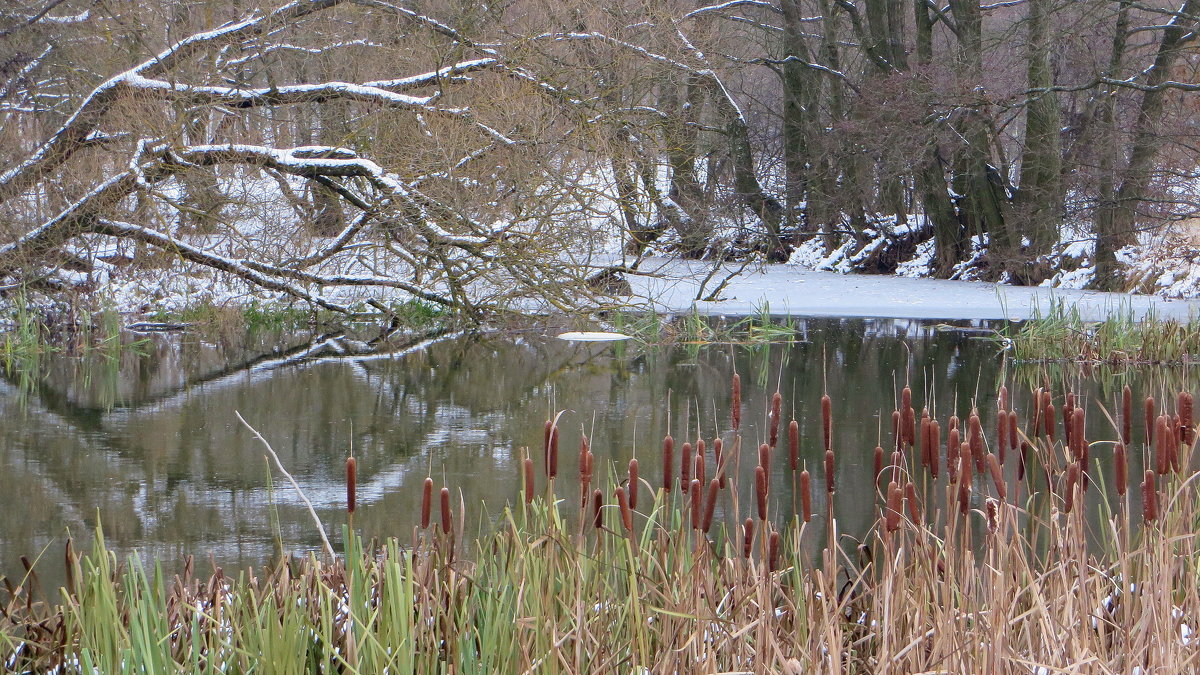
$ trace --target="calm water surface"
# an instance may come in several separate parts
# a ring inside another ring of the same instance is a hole
[[[871,468],[873,447],[889,433],[891,410],[906,379],[913,384],[917,409],[928,404],[943,421],[953,412],[966,416],[974,399],[989,430],[998,384],[1008,382],[1023,419],[1031,384],[1053,379],[1060,396],[1063,381],[1110,409],[1123,384],[1158,393],[1196,387],[1191,371],[1105,372],[1094,378],[1005,363],[996,346],[974,330],[952,330],[915,320],[800,320],[796,343],[756,347],[570,343],[536,333],[457,337],[387,355],[347,356],[340,342],[318,340],[315,350],[301,339],[235,338],[155,337],[143,354],[88,364],[63,358],[52,363],[33,394],[22,394],[14,380],[0,386],[0,572],[19,577],[21,555],[44,557],[43,576],[57,580],[66,536],[86,542],[101,522],[110,547],[175,566],[187,554],[233,569],[273,560],[279,546],[291,553],[319,549],[319,536],[299,497],[265,462],[263,447],[235,417],[236,410],[268,440],[316,508],[336,545],[345,516],[344,460],[352,450],[357,459],[359,480],[356,528],[366,535],[393,535],[407,541],[418,518],[421,483],[427,475],[459,492],[474,523],[485,522],[518,497],[520,448],[541,448],[544,420],[561,409],[563,496],[575,495],[576,453],[582,428],[590,435],[601,475],[637,455],[645,478],[659,484],[661,438],[668,430],[679,439],[730,437],[730,375],[740,372],[744,385],[742,488],[752,487],[753,449],[764,438],[770,395],[779,388],[785,417],[800,420],[803,461],[820,477],[819,398],[827,388],[833,401],[839,493],[835,511],[843,532],[865,532],[875,517]],[[1110,425],[1094,404],[1089,413],[1089,439],[1114,438]],[[792,502],[785,457],[777,458],[772,485],[785,491],[776,506]],[[1096,450],[1101,466],[1109,452]]]

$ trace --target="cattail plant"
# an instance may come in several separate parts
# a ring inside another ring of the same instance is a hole
[[[969,419],[969,443],[977,472],[981,474],[985,471],[984,446],[981,420],[977,410],[973,409]]]
[[[1154,430],[1155,470],[1160,475],[1166,474],[1170,466],[1169,447],[1169,435],[1168,426],[1165,415],[1160,415],[1155,419]]]
[[[1004,464],[1005,457],[1008,447],[1008,430],[1009,426],[1008,415],[1004,410],[999,410],[997,418],[997,448],[999,463]]]
[[[824,465],[827,494],[830,495],[835,491],[835,478],[834,453],[830,448],[825,453]]]
[[[554,425],[553,419],[547,419],[544,426],[544,433],[543,456],[544,466],[549,467],[549,453],[551,436]]]
[[[673,463],[674,445],[674,438],[669,434],[664,437],[662,454],[663,458],[663,470],[662,485],[663,491],[669,493],[672,489],[673,485],[674,467]]]
[[[766,469],[760,465],[755,467],[755,490],[759,520],[766,520],[768,512],[768,482]]]
[[[604,505],[603,492],[598,488],[592,492],[592,503],[593,525],[596,529],[602,528],[604,524],[603,518],[604,512],[603,507]]]
[[[893,442],[892,446],[894,450],[900,450],[903,446],[903,441],[901,425],[901,414],[899,410],[894,410],[891,417],[892,423]]]
[[[630,509],[637,509],[639,487],[638,466],[638,460],[634,458],[629,461],[628,468],[628,497]]]
[[[732,379],[732,390],[731,415],[732,427],[735,432],[740,430],[741,411],[742,393],[740,376],[735,372]]]
[[[811,479],[809,473],[806,469],[801,471],[799,479],[801,500],[801,514],[804,522],[810,522],[812,509]]]
[[[423,485],[421,507],[421,515],[420,526],[422,530],[428,529],[430,524],[431,514],[433,483],[432,477],[425,477]]]
[[[1033,438],[1041,438],[1042,432],[1044,425],[1042,422],[1042,417],[1044,413],[1044,403],[1042,397],[1043,390],[1040,386],[1035,392],[1032,399],[1032,404],[1033,416],[1032,420]]]
[[[903,442],[909,447],[915,447],[915,425],[914,410],[912,404],[912,391],[909,386],[905,386],[902,391],[901,398],[901,427]]]
[[[694,458],[693,449],[691,443],[685,441],[681,447],[681,489],[686,492],[689,489],[692,469],[694,468]]]
[[[758,454],[758,462],[759,466],[763,467],[767,482],[767,485],[769,489],[771,462],[771,446],[764,443],[759,445]]]
[[[797,420],[791,420],[788,427],[789,447],[789,463],[791,471],[795,472],[798,468],[799,454],[799,426]]]
[[[1064,511],[1069,514],[1072,510],[1074,505],[1076,487],[1080,479],[1080,467],[1078,462],[1072,462],[1068,468],[1065,486],[1064,503]]]
[[[768,571],[773,573],[778,570],[780,542],[780,533],[776,531],[772,531],[768,538]]]
[[[352,455],[346,459],[345,465],[347,496],[347,512],[351,519],[356,509],[357,465],[356,460]]]
[[[935,452],[930,446],[930,433],[932,421],[927,406],[923,411],[920,426],[920,432],[919,436],[920,444],[920,459],[922,468],[928,468],[931,464],[931,456]]]
[[[709,481],[701,526],[702,531],[706,533],[710,532],[716,504],[719,494],[720,487],[718,479],[714,478]]]
[[[922,527],[921,507],[917,498],[916,489],[914,483],[910,481],[906,483],[904,490],[905,499],[909,513],[909,518],[916,527]]]
[[[557,476],[559,444],[559,429],[557,425],[553,425],[550,431],[547,467],[547,475],[551,480]]]
[[[954,425],[956,418],[952,417],[946,445],[947,465],[947,470],[951,481],[957,480],[957,472],[959,467],[960,449],[962,446],[960,439],[960,432]]]
[[[1045,435],[1051,444],[1056,443],[1055,430],[1055,408],[1052,403],[1047,402],[1045,406],[1043,418],[1046,426],[1045,431]],[[1049,392],[1048,391],[1045,396],[1049,402]]]
[[[999,389],[998,398],[998,411],[1005,411],[1009,410],[1009,393],[1006,385],[1001,385]]]
[[[754,534],[755,524],[753,518],[746,518],[742,526],[743,542],[742,550],[744,559],[750,559],[753,547]]]
[[[723,442],[721,438],[714,439],[714,459],[716,466],[717,476],[720,482],[720,486],[723,490],[727,484],[727,476],[726,478],[727,469],[726,465],[727,459],[723,451]]]
[[[873,455],[873,476],[875,481],[879,481],[884,468],[884,449],[880,446],[876,446]]]
[[[1073,422],[1073,418],[1075,407],[1075,394],[1072,392],[1067,392],[1062,411],[1063,415],[1064,439],[1068,447],[1072,447],[1074,431]]]
[[[1127,481],[1128,467],[1126,453],[1126,445],[1122,442],[1118,442],[1114,451],[1114,463],[1115,485],[1117,494],[1123,497],[1126,493],[1127,489]]]
[[[632,514],[632,510],[629,499],[624,488],[618,485],[614,492],[615,499],[618,505],[623,529],[627,532],[632,532],[633,528]]]
[[[780,423],[782,398],[780,392],[778,390],[773,394],[772,399],[769,422],[769,445],[773,448],[777,446],[779,426]]]
[[[899,528],[902,512],[902,490],[895,480],[888,483],[885,516],[885,528],[887,532],[893,532]]]
[[[443,487],[440,491],[440,509],[442,532],[448,534],[452,532],[452,516],[450,502],[450,492],[448,487]]]
[[[532,458],[526,457],[523,461],[524,487],[524,495],[525,503],[528,504],[533,501],[535,488],[534,479],[534,463]],[[427,479],[431,485],[432,481]]]
[[[940,445],[941,441],[940,430],[940,424],[935,420],[931,420],[930,425],[930,453],[929,457],[931,474],[934,479],[938,478],[940,470]]]
[[[1153,443],[1156,426],[1155,421],[1155,402],[1153,396],[1148,396],[1144,402],[1145,445],[1147,449],[1151,448]]]
[[[1002,501],[1006,501],[1007,493],[1007,485],[1002,472],[1000,464],[997,457],[994,453],[987,453],[987,465],[995,487],[998,498]]]
[[[689,506],[692,529],[697,530],[701,529],[703,510],[702,493],[701,482],[697,479],[692,479],[689,484]]]
[[[1142,493],[1144,522],[1149,523],[1158,519],[1158,504],[1156,487],[1155,472],[1150,470],[1145,471],[1144,480],[1141,485]]]
[[[970,497],[972,482],[972,468],[970,456],[970,449],[968,443],[961,443],[961,453],[958,463],[957,479],[958,483],[957,495],[960,513],[966,515],[969,511]]]
[[[1126,445],[1130,444],[1131,432],[1132,396],[1131,388],[1128,384],[1123,387],[1122,394],[1121,435],[1121,441]]]
[[[1020,441],[1019,434],[1018,416],[1016,412],[1010,410],[1008,414],[1009,426],[1009,438],[1010,450],[1014,451],[1018,450]]]
[[[824,449],[828,452],[832,450],[832,421],[831,400],[828,394],[824,394],[821,399],[821,409]]]
[[[699,449],[694,457],[693,477],[701,482],[702,486],[706,482],[707,478],[706,473],[706,465],[705,456]]]
[[[1194,396],[1187,392],[1179,392],[1177,409],[1180,417],[1180,426],[1182,434],[1182,443],[1189,447],[1195,442],[1195,434],[1193,410],[1194,408]]]

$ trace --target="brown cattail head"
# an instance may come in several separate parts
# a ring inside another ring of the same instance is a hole
[[[940,469],[940,424],[935,420],[931,420],[930,425],[930,468],[932,477],[936,479],[938,477]]]
[[[706,471],[706,464],[704,454],[698,451],[694,457],[693,478],[700,481],[703,486],[707,480]]]
[[[1132,396],[1130,385],[1125,385],[1122,392],[1121,436],[1122,442],[1127,445],[1130,444],[1131,434]]]
[[[758,454],[758,464],[769,470],[771,466],[771,448],[768,444],[764,443],[759,445]]]
[[[1030,443],[1026,440],[1022,440],[1020,446],[1020,451],[1018,455],[1017,482],[1021,482],[1024,478],[1026,470],[1026,459],[1031,449]]]
[[[876,446],[874,450],[873,476],[875,481],[879,480],[884,468],[883,464],[884,460],[884,451],[881,446]]]
[[[692,470],[694,467],[694,456],[692,446],[690,442],[684,442],[681,448],[681,489],[686,492],[689,488]]]
[[[902,514],[902,489],[894,480],[888,483],[885,516],[885,527],[887,532],[894,532],[899,526]]]
[[[915,526],[920,527],[922,522],[920,503],[918,502],[915,485],[910,481],[905,484],[904,492],[910,519]]]
[[[953,424],[954,418],[952,417],[946,445],[947,465],[948,473],[952,481],[956,480],[962,444],[960,440],[960,432]]]
[[[998,459],[994,453],[987,453],[987,463],[996,491],[998,498],[1002,501],[1006,501],[1007,493],[1007,486]]]
[[[1155,470],[1160,476],[1166,473],[1170,467],[1169,446],[1169,435],[1168,425],[1165,415],[1159,415],[1154,423]]]
[[[615,489],[615,498],[620,511],[622,526],[627,532],[632,532],[633,526],[632,515],[632,511],[625,489],[619,486]]]
[[[832,494],[835,490],[835,475],[834,454],[832,450],[826,450],[824,463],[827,494]]]
[[[960,424],[960,420],[957,415],[953,415],[949,418],[948,423],[949,429],[960,430],[960,436],[961,434]]]
[[[1087,444],[1085,436],[1085,413],[1082,407],[1073,408],[1071,422],[1072,430],[1070,439],[1074,446],[1074,452],[1076,459],[1083,459],[1086,453],[1085,449]]]
[[[778,568],[780,541],[780,532],[772,531],[768,539],[768,566],[769,572],[775,572]]]
[[[911,448],[916,448],[916,424],[915,411],[911,406],[907,410],[902,412],[903,417],[902,422],[902,427],[905,444]]]
[[[1180,419],[1180,426],[1182,433],[1182,443],[1189,446],[1193,444],[1195,439],[1194,414],[1194,396],[1187,392],[1180,392],[1178,399],[1178,408]]]
[[[1008,415],[1009,425],[1009,438],[1010,450],[1016,451],[1020,446],[1020,436],[1018,432],[1018,417],[1016,411],[1009,411]]]
[[[442,532],[447,533],[452,532],[452,515],[450,503],[450,492],[448,487],[443,487],[440,491],[440,509]]]
[[[549,478],[557,477],[559,441],[559,428],[555,424],[551,430],[549,444],[549,448],[547,468]]]
[[[428,477],[424,479],[422,492],[421,513],[421,529],[428,529],[430,522],[433,482],[432,478]]]
[[[1008,448],[1008,438],[1009,422],[1007,413],[1002,410],[998,412],[997,421],[997,442],[998,458],[1000,463],[1004,464]]]
[[[998,411],[1007,411],[1009,408],[1009,394],[1007,386],[1002,385],[999,390],[998,399]]]
[[[356,492],[357,474],[356,459],[351,456],[346,459],[345,467],[346,473],[347,501],[347,513],[352,514],[356,511]]]
[[[1155,471],[1147,470],[1142,484],[1143,512],[1145,522],[1151,522],[1157,520],[1158,514],[1158,505],[1155,476]]]
[[[999,503],[994,499],[989,498],[985,503],[986,520],[989,533],[995,534],[999,527]]]
[[[694,479],[689,482],[689,491],[690,511],[692,528],[698,530],[701,528],[703,512],[702,491],[700,480]]]
[[[1080,466],[1078,462],[1074,462],[1069,465],[1066,481],[1065,490],[1065,498],[1064,511],[1070,513],[1073,508],[1075,497],[1075,489],[1079,481],[1080,475]]]
[[[1045,434],[1051,443],[1055,443],[1055,406],[1051,403],[1047,403],[1045,407],[1044,416],[1045,426],[1046,424]]]
[[[922,467],[929,467],[931,463],[931,457],[933,453],[930,444],[930,429],[932,421],[929,414],[928,408],[925,408],[921,417],[919,438],[920,442],[920,459]]]
[[[550,439],[554,423],[552,419],[547,419],[545,423],[544,432],[543,457],[544,464],[548,471]]]
[[[822,423],[824,448],[827,452],[832,449],[832,423],[831,400],[828,394],[822,395],[821,404]]]
[[[965,514],[969,513],[971,487],[972,483],[972,467],[970,458],[969,447],[967,443],[962,443],[963,454],[959,457],[958,475],[958,487],[957,494],[959,505],[960,513]]]
[[[767,516],[768,496],[768,487],[766,469],[761,465],[755,467],[755,484],[758,513],[759,520],[766,520]]]
[[[973,410],[969,419],[969,442],[971,454],[974,460],[977,472],[982,474],[985,469],[985,458],[981,419],[980,418],[977,410]]]
[[[1039,387],[1035,392],[1032,400],[1033,418],[1033,438],[1041,437],[1043,428],[1042,417],[1044,413],[1044,403],[1042,399],[1043,388]]]
[[[1169,463],[1173,471],[1177,473],[1181,472],[1182,468],[1180,458],[1180,451],[1179,447],[1182,437],[1182,427],[1179,415],[1175,414],[1169,421],[1168,424],[1170,439],[1168,443],[1168,453]]]
[[[701,526],[701,529],[706,533],[710,532],[715,509],[716,502],[719,494],[720,487],[718,479],[714,478],[709,481]]]
[[[628,468],[628,496],[630,508],[636,510],[637,506],[639,486],[638,465],[638,460],[634,458],[629,461]]]
[[[809,472],[806,470],[801,471],[799,480],[800,484],[801,502],[801,514],[805,523],[811,520],[812,505],[811,480]]]
[[[902,448],[903,441],[901,424],[901,414],[899,410],[894,410],[892,414],[893,448],[894,450],[898,450]]]
[[[743,557],[749,559],[751,555],[753,546],[754,532],[755,527],[754,520],[750,518],[746,518],[743,524]]]
[[[1118,442],[1114,451],[1114,471],[1115,475],[1116,491],[1118,495],[1124,496],[1127,491],[1128,469],[1125,444],[1122,442]]]
[[[1074,430],[1073,423],[1073,418],[1075,407],[1075,394],[1072,392],[1067,392],[1063,408],[1063,415],[1064,437],[1068,447],[1072,447]]]
[[[742,394],[740,377],[736,372],[732,379],[732,426],[735,432],[740,429]]]
[[[782,398],[780,392],[773,393],[769,422],[769,444],[772,448],[777,446],[779,425],[781,414],[781,406]]]
[[[1155,430],[1155,402],[1153,396],[1148,396],[1144,402],[1144,418],[1146,441],[1146,448],[1149,449],[1153,443]]]
[[[673,485],[673,467],[674,439],[669,434],[664,437],[663,444],[663,477],[662,486],[664,491],[670,492]]]
[[[523,461],[524,485],[524,495],[525,503],[531,503],[533,499],[535,487],[534,478],[534,463],[532,458],[526,457]],[[431,480],[427,479],[432,484]]]
[[[891,458],[891,468],[892,466],[891,477],[891,481],[898,481],[901,467],[902,465],[902,453],[899,451],[893,451]]]
[[[581,434],[579,457],[580,479],[584,482],[589,482],[592,476],[590,469],[587,465],[587,459],[590,452],[590,445],[589,440],[586,434]]]
[[[790,468],[793,472],[798,469],[799,453],[799,426],[797,420],[792,420],[789,424],[788,430],[789,444],[789,462]]]
[[[598,489],[594,489],[592,496],[593,526],[598,529],[604,526],[603,517],[604,514],[603,509],[604,503],[602,490]]]

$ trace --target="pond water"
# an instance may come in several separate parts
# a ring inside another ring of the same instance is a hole
[[[85,547],[99,521],[112,548],[163,561],[170,571],[189,553],[229,569],[262,564],[278,555],[320,549],[319,535],[301,499],[265,461],[264,448],[236,418],[236,410],[268,440],[314,505],[337,547],[345,517],[344,461],[351,450],[357,459],[359,483],[355,525],[364,535],[410,537],[418,518],[421,485],[426,475],[460,493],[475,528],[518,498],[521,447],[540,459],[544,420],[561,409],[563,497],[574,496],[580,429],[587,429],[601,477],[638,456],[644,478],[657,486],[661,479],[661,438],[669,430],[678,440],[723,437],[730,442],[730,377],[736,370],[744,380],[742,489],[753,488],[754,449],[767,433],[766,412],[777,387],[783,396],[783,417],[800,421],[802,458],[819,482],[822,453],[819,402],[825,390],[832,396],[839,496],[834,507],[842,532],[865,532],[877,515],[871,476],[873,447],[889,444],[891,412],[906,380],[912,383],[916,408],[929,404],[939,419],[967,414],[974,400],[990,433],[998,385],[1008,383],[1023,424],[1031,388],[1051,380],[1059,398],[1066,384],[1093,401],[1088,414],[1090,440],[1112,439],[1115,433],[1095,402],[1112,411],[1123,384],[1159,395],[1197,384],[1189,369],[1083,373],[1006,364],[984,325],[950,326],[907,320],[806,319],[796,321],[796,340],[789,344],[655,346],[636,343],[571,343],[533,332],[449,337],[407,346],[392,353],[353,355],[356,347],[330,338],[154,336],[142,351],[97,363],[61,358],[51,361],[31,393],[25,393],[14,378],[0,389],[0,574],[20,578],[20,555],[45,559],[38,569],[49,584],[61,577],[62,548],[69,533]],[[791,503],[792,480],[783,451],[774,462],[772,484],[786,491],[775,504]],[[1130,475],[1139,475],[1140,455],[1134,451]],[[1095,451],[1102,470],[1109,450]],[[740,515],[718,511],[729,522]]]

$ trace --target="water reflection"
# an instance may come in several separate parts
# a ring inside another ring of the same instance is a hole
[[[947,330],[914,320],[811,320],[798,321],[800,339],[791,345],[670,348],[632,344],[570,343],[535,334],[461,336],[407,346],[394,354],[356,354],[356,343],[328,338],[262,336],[205,343],[192,338],[156,337],[143,356],[124,356],[100,376],[66,360],[53,363],[37,395],[25,398],[12,385],[0,385],[0,535],[0,574],[18,575],[20,554],[53,558],[43,574],[53,580],[67,532],[85,541],[101,521],[111,546],[173,563],[189,553],[231,568],[262,563],[278,553],[317,550],[321,542],[301,499],[267,468],[263,449],[235,417],[236,410],[269,441],[315,506],[335,542],[344,519],[344,458],[353,450],[359,475],[357,526],[367,535],[407,537],[416,523],[421,482],[428,475],[460,492],[469,510],[483,521],[517,498],[520,448],[541,448],[543,422],[553,411],[566,410],[561,420],[563,495],[573,495],[579,434],[587,430],[601,476],[639,456],[643,477],[656,486],[661,480],[659,447],[664,431],[684,439],[724,437],[730,443],[729,381],[735,369],[745,377],[741,487],[752,487],[753,450],[766,434],[766,412],[776,387],[782,392],[784,419],[799,419],[803,461],[814,470],[821,465],[819,399],[826,390],[833,400],[839,493],[836,508],[841,530],[864,532],[876,516],[871,476],[872,448],[886,440],[899,387],[910,381],[918,409],[927,404],[940,420],[978,405],[989,428],[999,381],[1009,382],[1023,419],[1029,388],[1050,380],[1058,393],[1066,383],[1109,407],[1126,381],[1137,391],[1172,392],[1195,384],[1190,370],[1103,372],[1094,380],[1072,371],[1005,365],[995,345],[970,330]],[[793,502],[785,458],[779,457],[771,484],[785,490],[777,505]],[[1096,407],[1089,415],[1090,438],[1113,438],[1111,427]],[[717,512],[731,523],[739,514]]]

